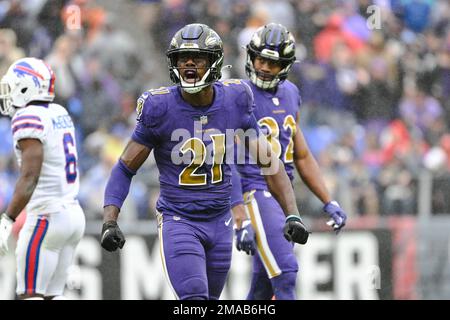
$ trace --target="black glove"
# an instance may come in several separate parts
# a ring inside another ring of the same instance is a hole
[[[286,218],[284,229],[284,236],[288,241],[292,241],[296,243],[302,244],[306,244],[309,236],[309,232],[299,216],[295,215],[291,215]]]
[[[106,250],[112,252],[117,250],[117,248],[122,249],[126,240],[118,225],[116,221],[108,221],[103,224],[102,231],[101,242],[101,246]]]

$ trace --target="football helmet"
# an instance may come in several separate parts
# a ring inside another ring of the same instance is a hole
[[[55,77],[51,68],[43,61],[39,59],[27,57],[15,61],[9,68],[7,72],[2,78],[0,82],[0,100],[1,98],[0,112],[4,115],[12,116],[17,108],[21,108],[26,106],[33,101],[43,101],[50,102],[54,100],[54,89]]]
[[[295,54],[295,38],[282,24],[271,23],[259,28],[254,34],[250,42],[246,47],[247,51],[247,57],[245,69],[247,75],[256,86],[263,89],[269,89],[273,88],[286,79],[289,71],[296,59]],[[258,56],[272,60],[281,62],[282,70],[270,80],[263,80],[258,77],[258,72],[254,67],[254,59]]]
[[[205,24],[194,23],[185,26],[177,32],[172,39],[166,54],[167,56],[171,81],[181,86],[183,90],[189,93],[197,93],[207,86],[221,78],[221,71],[224,57],[223,52],[223,44],[221,39],[217,33]],[[180,55],[187,52],[192,52],[196,53],[200,56],[206,56],[208,61],[207,70],[203,77],[199,80],[194,82],[186,82],[181,75],[180,70],[177,64]]]

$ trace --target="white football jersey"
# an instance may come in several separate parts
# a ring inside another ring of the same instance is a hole
[[[74,124],[66,109],[57,104],[52,103],[34,104],[18,110],[13,117],[11,123],[11,128],[13,136],[15,151],[18,161],[19,167],[21,164],[21,152],[18,147],[18,141],[22,139],[31,138],[40,140],[43,144],[44,152],[43,162],[39,180],[35,190],[26,208],[28,213],[52,213],[60,210],[63,205],[77,202],[79,186],[79,177],[77,163],[78,158],[77,155]]]

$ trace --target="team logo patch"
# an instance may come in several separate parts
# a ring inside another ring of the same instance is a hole
[[[14,72],[18,77],[31,76],[36,87],[40,86],[38,78],[42,80],[44,79],[44,77],[32,68],[28,63],[24,62],[19,62],[21,63],[16,64],[14,68]]]
[[[261,38],[255,33],[252,39],[252,41],[256,47],[259,47],[261,44]]]
[[[291,53],[295,50],[295,45],[296,44],[292,43],[290,44],[284,48],[283,53],[285,55],[287,55]]]
[[[172,47],[173,47],[177,48],[178,46],[178,44],[176,38],[172,38],[170,45]]]
[[[208,122],[208,118],[205,114],[204,116],[200,116],[200,122],[202,125],[206,125]]]
[[[205,45],[209,47],[210,47],[214,46],[218,44],[218,40],[216,35],[212,32],[210,32],[210,33],[206,39],[205,40]]]

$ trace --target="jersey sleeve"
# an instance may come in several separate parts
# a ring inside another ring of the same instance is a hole
[[[297,106],[299,109],[302,104],[302,100],[299,88],[298,87],[294,85],[294,86],[296,90],[297,104]]]
[[[298,86],[293,83],[289,81],[286,81],[287,86],[288,84],[288,88],[292,93],[292,94],[295,104],[294,103],[295,108],[300,108],[302,101],[301,94],[299,89]]]
[[[244,203],[243,200],[242,190],[241,177],[236,166],[237,165],[230,165],[232,176],[231,183],[232,181],[231,200],[231,208]]]
[[[14,141],[18,141],[24,139],[39,139],[43,144],[47,135],[49,125],[43,113],[37,112],[37,110],[29,109],[19,111],[12,119],[11,124],[11,128]]]
[[[158,124],[159,118],[164,114],[161,112],[162,106],[158,105],[158,101],[154,101],[150,92],[146,92],[138,98],[136,110],[137,114],[137,121],[135,129],[132,135],[132,140],[133,140],[152,149],[159,144],[160,138],[158,132]]]
[[[254,129],[259,136],[260,130],[253,112],[255,108],[255,103],[253,94],[250,87],[244,82],[242,83],[244,89],[238,99],[238,103],[240,107],[241,115],[241,124],[240,128],[245,129],[243,130]]]

